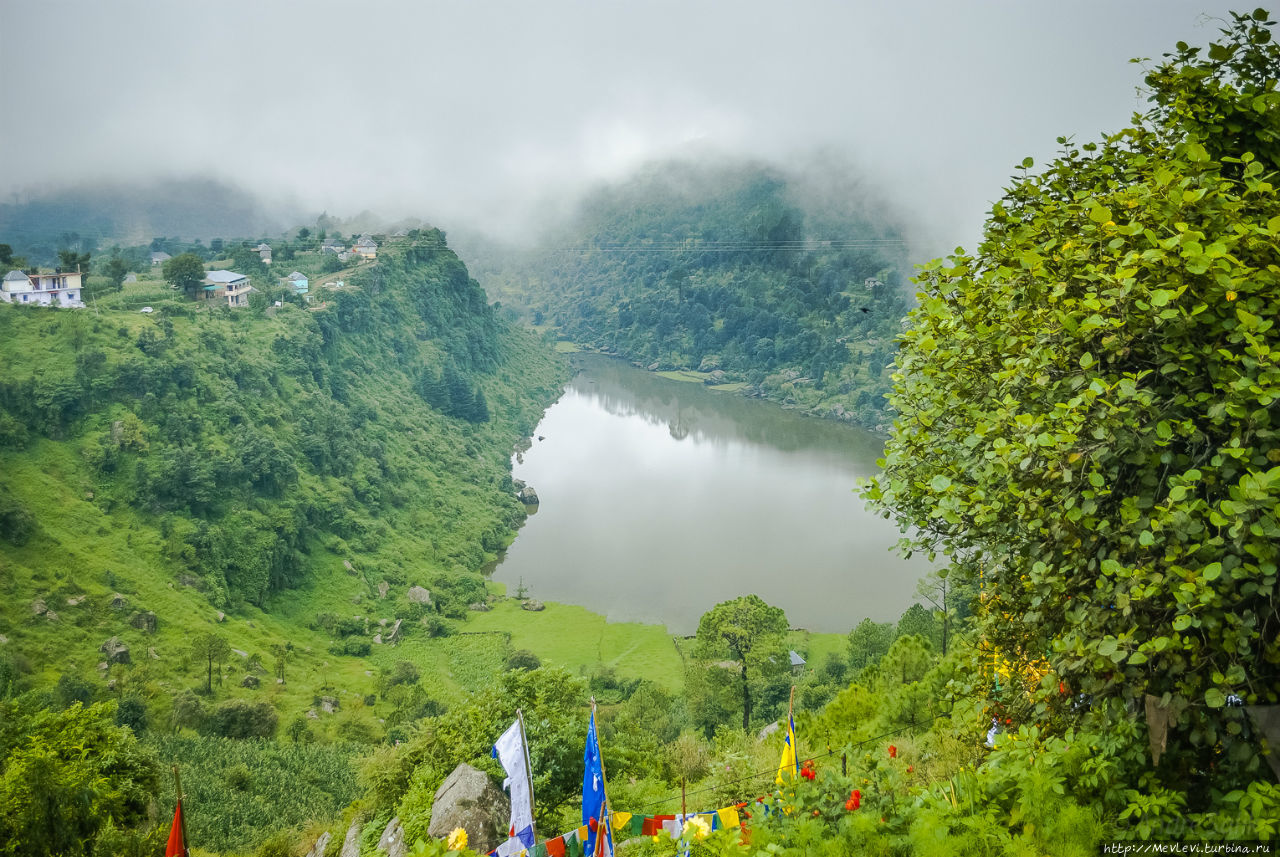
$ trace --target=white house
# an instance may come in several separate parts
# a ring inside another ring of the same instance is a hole
[[[248,296],[251,291],[250,279],[247,275],[225,270],[214,270],[206,273],[203,290],[204,299],[211,300],[225,298],[230,307],[248,307]]]
[[[0,298],[7,302],[34,305],[83,308],[82,291],[82,275],[78,272],[33,273],[29,275],[18,269],[7,273],[0,283]]]
[[[272,260],[272,247],[264,242],[260,244],[255,248],[260,256],[260,260],[265,264],[271,264]]]
[[[366,259],[375,259],[377,251],[377,244],[371,239],[366,236],[363,236],[353,245],[352,252]]]
[[[285,284],[293,289],[294,293],[299,295],[308,293],[309,287],[309,280],[305,275],[295,270],[285,278]]]
[[[155,251],[150,254],[150,261],[152,266],[160,266],[171,259],[171,255],[163,251]]]

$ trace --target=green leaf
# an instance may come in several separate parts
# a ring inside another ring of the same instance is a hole
[[[1112,213],[1109,208],[1096,204],[1090,208],[1089,216],[1092,221],[1100,224],[1112,220]]]
[[[1206,581],[1212,581],[1217,579],[1222,573],[1223,567],[1221,562],[1214,562],[1204,568],[1201,574],[1202,579]]]
[[[1183,631],[1190,627],[1192,623],[1192,617],[1188,614],[1181,614],[1176,616],[1172,624],[1173,629],[1177,631]]]
[[[1204,697],[1206,705],[1211,708],[1220,708],[1224,706],[1226,701],[1225,696],[1221,690],[1217,688],[1209,688],[1206,692]]]
[[[1097,650],[1098,654],[1108,657],[1116,652],[1118,645],[1118,640],[1114,637],[1106,637],[1098,643]]]
[[[942,474],[938,474],[933,477],[930,483],[930,488],[936,493],[940,493],[946,491],[952,483],[948,477]]]
[[[1094,365],[1095,360],[1092,354],[1088,352],[1086,352],[1079,357],[1079,365],[1084,369],[1088,369]]]

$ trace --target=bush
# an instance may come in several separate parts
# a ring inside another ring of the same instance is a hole
[[[352,638],[345,638],[339,642],[329,646],[329,653],[336,655],[342,655],[360,657],[368,656],[371,652],[371,644],[369,641]]]
[[[220,704],[211,712],[204,725],[205,734],[237,739],[273,737],[277,727],[278,717],[271,705],[265,702],[254,702],[238,699],[233,699]]]
[[[541,661],[535,654],[527,650],[516,650],[509,655],[506,661],[505,667],[507,671],[516,670],[524,670],[529,671],[541,668]]]

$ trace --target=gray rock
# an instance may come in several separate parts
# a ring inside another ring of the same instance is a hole
[[[468,610],[476,612],[487,612],[491,609],[489,604],[484,602],[477,602],[469,605]]]
[[[230,651],[235,654],[242,658],[248,658],[248,652],[234,648],[231,648]]]
[[[226,616],[224,612],[218,610],[217,617],[217,623],[221,623],[225,622]]]
[[[41,616],[46,615],[49,609],[45,601],[41,598],[36,598],[31,605],[31,609],[34,616]]]
[[[360,857],[360,841],[361,827],[358,821],[353,821],[347,831],[339,857]]]
[[[306,713],[306,717],[309,719],[318,720],[319,716],[317,712],[313,709],[309,709]]]
[[[375,644],[380,645],[383,643],[383,639],[381,633],[379,633],[374,635],[372,642]]]
[[[776,732],[780,729],[780,721],[775,721],[762,728],[758,734],[757,741],[761,742],[765,741],[768,737]]]
[[[148,633],[156,633],[158,626],[158,618],[154,612],[148,611],[139,611],[132,616],[131,621],[131,625]]]
[[[386,639],[386,642],[390,643],[396,641],[403,619],[396,619],[393,627]]]
[[[540,500],[535,490],[531,486],[527,485],[522,488],[517,496],[518,500],[525,505],[540,505]]]
[[[324,857],[325,851],[331,839],[331,834],[326,831],[317,839],[313,847],[307,853],[307,857]]]
[[[129,648],[119,637],[113,636],[106,641],[100,646],[100,650],[106,655],[106,659],[109,664],[127,664],[131,663]]]
[[[54,610],[49,610],[44,613],[44,618],[50,622],[59,622],[59,616]]]
[[[81,595],[77,596],[69,597],[66,600],[66,604],[73,607],[78,606],[87,599],[87,595]]]
[[[398,817],[394,817],[388,824],[379,840],[377,848],[392,857],[404,857],[407,853],[404,832]]]
[[[110,607],[115,610],[122,611],[128,608],[128,599],[123,594],[117,593],[113,593],[110,600]]]
[[[356,572],[354,567],[352,563],[348,560],[344,560],[343,563],[345,569],[350,573],[354,575]]]
[[[247,674],[240,683],[240,686],[245,688],[256,689],[260,686],[260,680],[257,675]]]
[[[283,685],[286,683],[284,678],[277,678],[276,680],[276,684],[279,685]]]
[[[523,610],[534,612],[539,612],[545,610],[545,605],[541,602],[535,599],[527,599],[521,604]]]
[[[339,707],[339,701],[334,697],[325,696],[321,698],[321,710],[325,713],[335,713]]]
[[[469,848],[481,854],[489,852],[505,841],[510,813],[510,801],[506,794],[484,773],[466,764],[459,764],[435,793],[428,835],[435,838],[445,838],[454,828],[461,827],[466,830]]]
[[[379,599],[384,599],[387,597],[389,590],[389,584],[385,581],[379,581],[378,587]]]
[[[430,592],[423,587],[415,585],[408,590],[407,597],[411,603],[424,604],[431,604],[431,599]]]
[[[1,633],[0,635],[0,645],[6,644],[9,642],[9,638]]]
[[[150,658],[155,660],[159,660],[160,658],[153,646],[148,649],[148,654]]]

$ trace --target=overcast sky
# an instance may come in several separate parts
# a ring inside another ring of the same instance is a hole
[[[1123,125],[1142,104],[1135,94],[1142,72],[1130,57],[1158,57],[1180,39],[1201,45],[1214,36],[1228,6],[1208,0],[1068,0],[885,2],[796,0],[700,2],[367,0],[363,2],[0,0],[0,28],[6,48],[0,75],[0,201],[38,186],[86,179],[207,174],[236,181],[251,191],[344,216],[368,208],[393,216],[417,215],[447,229],[454,223],[511,227],[532,210],[530,202],[620,175],[649,158],[701,151],[787,160],[821,149],[837,152],[866,170],[947,249],[977,236],[985,212],[1023,156],[1052,156],[1059,134],[1088,139]]]

